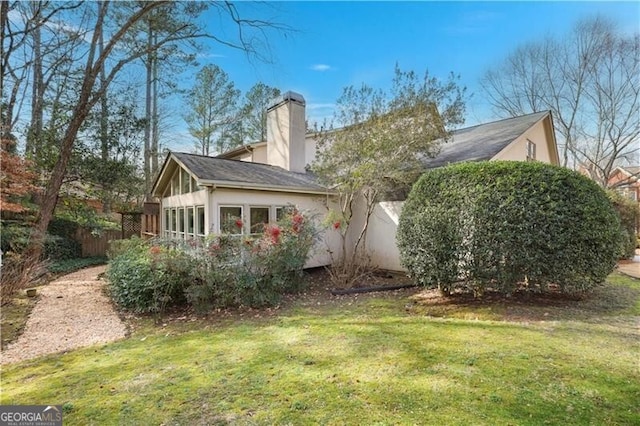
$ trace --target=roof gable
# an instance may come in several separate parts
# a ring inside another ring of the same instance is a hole
[[[160,196],[170,181],[170,176],[177,167],[183,167],[194,176],[199,185],[221,187],[308,193],[326,193],[328,189],[317,183],[313,175],[309,173],[299,173],[291,172],[279,167],[263,164],[184,153],[173,152],[168,155],[162,168],[162,172],[154,186],[154,195]]]
[[[490,160],[534,125],[549,115],[549,111],[545,111],[478,125],[453,131],[449,142],[442,143],[440,151],[436,157],[422,159],[427,168],[434,168],[465,161],[481,161]]]

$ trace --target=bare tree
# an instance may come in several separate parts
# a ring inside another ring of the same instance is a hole
[[[0,15],[2,24],[2,100],[13,106],[20,95],[20,83],[25,79],[16,70],[26,70],[31,65],[24,55],[12,55],[20,43],[23,47],[31,32],[32,22],[37,22],[40,27],[63,29],[76,42],[75,49],[71,52],[69,68],[75,71],[71,76],[52,72],[51,79],[58,83],[51,88],[56,100],[73,99],[73,103],[64,108],[62,103],[55,104],[49,116],[57,121],[56,130],[58,134],[55,159],[51,168],[48,183],[43,198],[36,228],[40,236],[44,235],[56,206],[58,194],[66,173],[79,134],[89,113],[101,99],[109,86],[120,76],[123,69],[153,51],[157,51],[169,45],[199,38],[209,38],[230,47],[242,49],[249,55],[260,53],[255,43],[269,29],[283,30],[287,28],[271,22],[241,18],[234,4],[226,2],[214,3],[204,3],[228,18],[236,25],[238,32],[231,40],[203,31],[197,24],[197,18],[203,9],[202,4],[189,2],[181,3],[169,1],[139,2],[96,2],[60,3],[59,8],[77,8],[78,18],[72,21],[73,27],[61,21],[54,22],[51,18],[52,14],[24,21],[24,28],[13,29],[8,18],[9,2],[3,1]],[[149,45],[144,35],[144,20],[156,10],[169,6],[178,8],[184,19],[180,23],[162,32]],[[8,129],[4,122],[14,123],[13,115],[5,110],[3,114],[3,132]],[[33,252],[40,253],[42,240],[35,238],[31,247]],[[10,93],[6,94],[5,80],[10,76],[13,81]],[[46,64],[47,53],[41,50],[42,63]],[[8,54],[5,44],[11,47]],[[47,67],[41,72],[46,75]]]
[[[519,47],[498,66],[486,72],[481,83],[497,114],[501,116],[514,116],[544,110],[552,110],[559,136],[562,162],[564,166],[584,167],[601,185],[606,186],[611,173],[618,164],[633,157],[639,151],[638,138],[640,126],[638,93],[640,73],[639,62],[639,41],[637,33],[631,36],[618,33],[613,22],[601,17],[597,17],[577,22],[568,37],[557,39],[551,38]]]

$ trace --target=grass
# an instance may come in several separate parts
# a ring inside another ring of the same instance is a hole
[[[62,274],[70,273],[90,266],[94,266],[106,264],[108,259],[104,256],[96,256],[98,257],[79,258],[53,261],[48,268],[49,272],[58,276]]]
[[[29,315],[36,303],[38,297],[27,297],[25,291],[21,291],[13,297],[12,302],[0,308],[0,328],[1,348],[3,349],[10,343],[17,339],[24,329]]]
[[[3,367],[1,404],[63,404],[65,425],[112,424],[259,424],[368,424],[453,424],[496,425],[586,424],[632,425],[640,423],[640,383],[638,317],[640,310],[640,281],[614,274],[596,298],[555,303],[518,301],[520,307],[510,311],[505,301],[493,300],[482,304],[443,302],[438,305],[411,296],[411,291],[335,297],[300,298],[274,311],[243,311],[207,319],[176,315],[162,326],[154,326],[151,318],[133,319],[132,335],[127,340]],[[430,306],[449,306],[445,314],[436,316]]]

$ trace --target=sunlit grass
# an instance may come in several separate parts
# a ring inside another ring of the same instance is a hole
[[[164,327],[152,327],[149,320],[142,321],[129,339],[112,344],[3,367],[1,404],[65,404],[65,424],[338,424],[484,424],[488,425],[591,424],[636,424],[640,423],[640,367],[638,361],[640,341],[637,325],[638,292],[622,293],[626,300],[607,303],[608,309],[583,305],[581,315],[547,321],[509,322],[498,318],[484,319],[436,318],[416,311],[405,296],[345,298],[319,307],[295,305],[269,318],[225,321],[170,322]],[[612,288],[638,288],[637,281],[615,277]],[[546,308],[554,319],[565,307]],[[471,316],[473,307],[464,308]]]

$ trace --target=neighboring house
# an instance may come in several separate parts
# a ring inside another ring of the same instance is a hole
[[[611,174],[607,183],[607,187],[614,190],[624,197],[637,203],[637,204],[640,209],[640,166],[619,166]],[[638,217],[636,223],[636,232],[640,231],[640,217]]]
[[[607,187],[611,188],[626,198],[640,203],[640,166],[619,166],[611,174],[607,183]]]
[[[315,159],[316,147],[314,136],[305,132],[305,100],[301,95],[287,91],[267,112],[267,141],[247,145],[215,157],[210,157],[181,153],[170,153],[165,161],[154,185],[153,194],[161,200],[161,231],[164,236],[179,238],[193,238],[226,231],[247,234],[259,231],[264,223],[274,222],[284,207],[294,205],[299,209],[315,212],[320,220],[334,206],[335,200],[331,191],[317,184],[306,168]],[[542,112],[480,125],[455,131],[450,142],[443,144],[437,157],[424,160],[425,169],[463,161],[499,160],[538,161],[559,164],[551,112]],[[384,269],[401,270],[395,236],[402,202],[382,202],[374,212],[367,237],[366,252],[374,265]],[[340,238],[336,231],[326,229],[321,236],[321,241],[306,267],[329,265],[332,257],[340,256]],[[236,219],[241,219],[242,227],[235,226]]]

